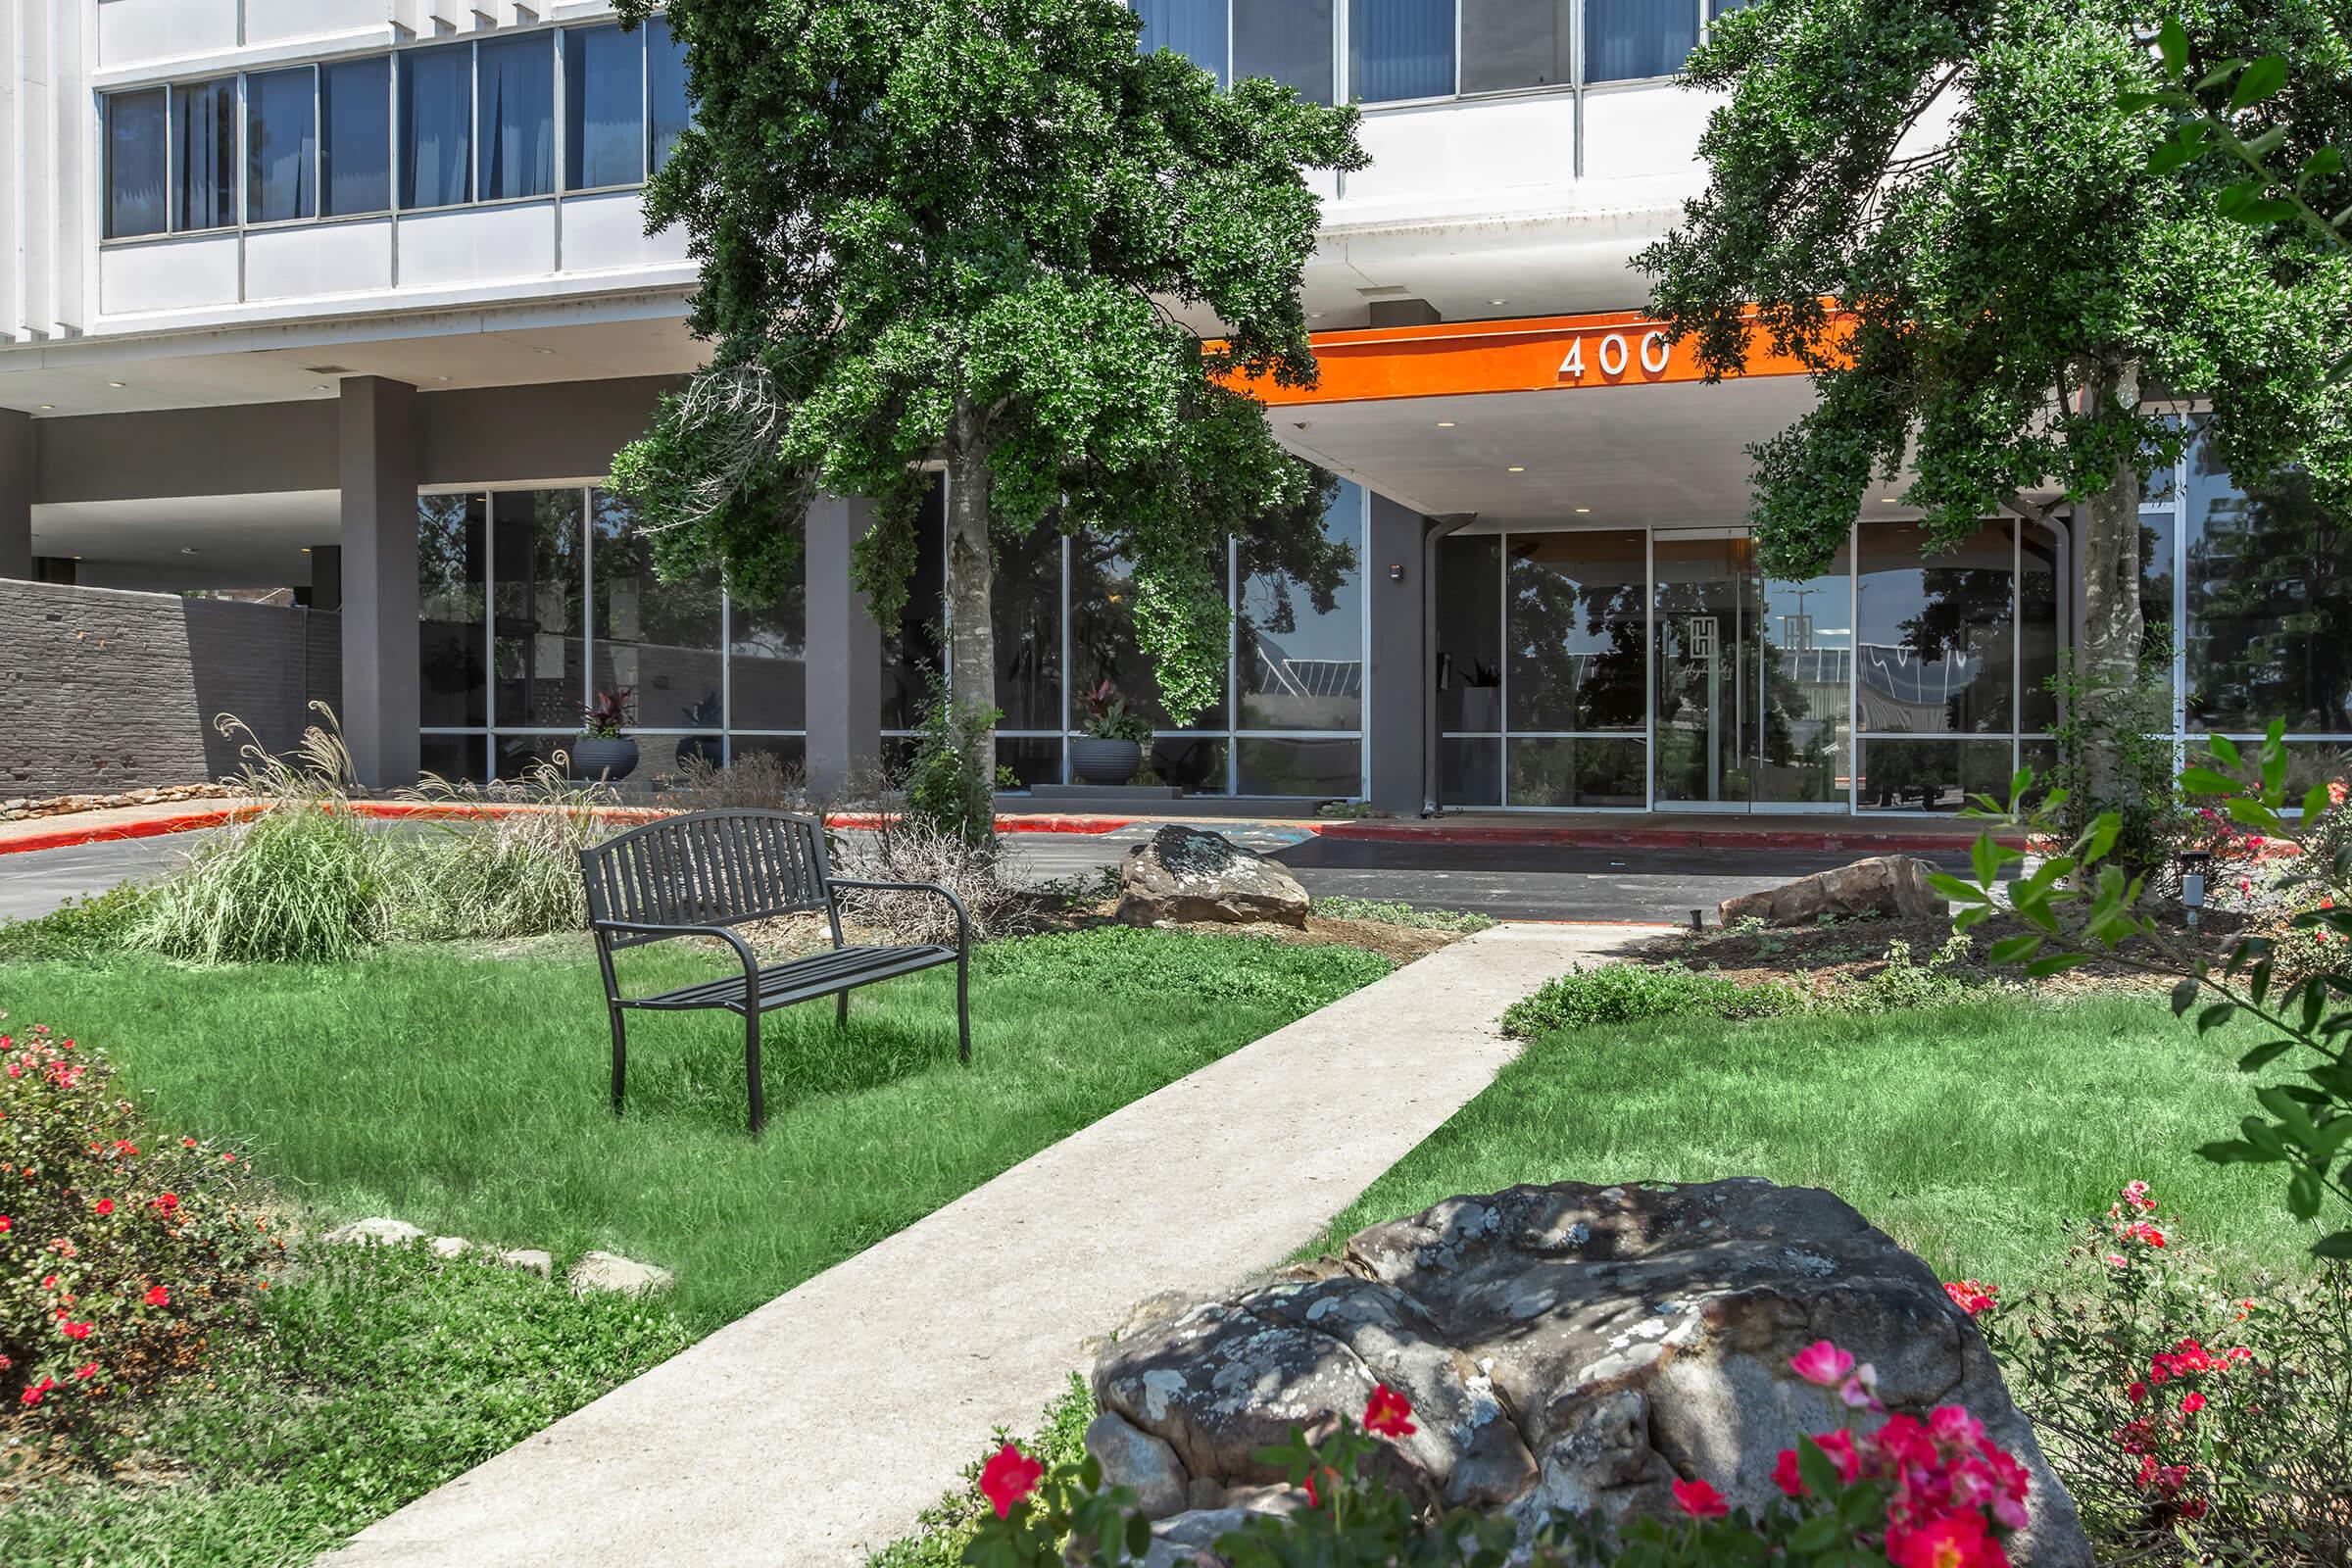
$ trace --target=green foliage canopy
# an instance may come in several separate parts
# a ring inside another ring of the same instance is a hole
[[[2177,456],[2182,433],[2159,400],[2211,399],[2210,440],[2230,469],[2254,477],[2299,464],[2325,498],[2352,499],[2352,405],[2326,372],[2352,344],[2352,261],[2295,226],[2233,220],[2211,198],[2236,175],[2222,166],[2180,173],[2148,167],[2169,127],[2122,100],[2161,79],[2151,34],[2132,7],[2110,0],[1759,0],[1719,20],[1688,68],[1691,87],[1730,94],[1701,140],[1712,181],[1676,233],[1642,255],[1661,314],[1696,344],[1711,376],[1738,372],[1754,330],[1811,369],[1821,401],[1791,428],[1752,448],[1759,547],[1772,573],[1801,578],[1829,563],[1877,479],[1915,474],[1902,500],[1925,511],[1935,544],[1956,544],[1987,514],[2037,491],[2081,502]],[[2352,126],[2352,9],[2341,0],[2198,0],[2182,16],[2193,57],[2204,62],[2283,52],[2297,63],[2277,108],[2292,111],[2294,143],[2314,150]]]
[[[682,224],[703,273],[689,325],[714,347],[713,366],[661,406],[654,429],[615,459],[614,481],[647,514],[665,572],[720,565],[746,594],[772,593],[794,564],[807,505],[817,492],[873,497],[876,519],[858,552],[858,583],[886,624],[904,605],[928,464],[956,444],[984,456],[993,524],[1018,536],[1042,524],[1109,534],[1135,563],[1137,631],[1174,714],[1194,711],[1216,695],[1228,618],[1210,560],[1228,534],[1268,526],[1297,543],[1302,581],[1325,596],[1349,562],[1319,535],[1325,485],[1273,441],[1261,405],[1220,383],[1231,370],[1300,385],[1315,374],[1298,289],[1320,211],[1304,171],[1361,168],[1353,111],[1312,104],[1269,80],[1245,80],[1221,92],[1210,74],[1170,52],[1138,55],[1139,20],[1119,0],[671,0],[668,25],[686,49],[696,119],[647,191],[649,225]],[[652,0],[623,0],[624,20],[642,20]]]

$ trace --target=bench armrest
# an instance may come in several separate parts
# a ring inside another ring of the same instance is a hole
[[[758,959],[748,943],[733,929],[721,926],[690,925],[665,925],[611,920],[591,920],[590,927],[595,933],[617,932],[653,936],[658,938],[700,937],[722,939],[734,949],[744,970],[746,1004],[756,1005],[759,969]],[[619,1001],[616,987],[612,989],[614,999]]]
[[[947,901],[956,914],[958,929],[957,948],[959,952],[968,952],[970,923],[965,906],[956,894],[940,884],[844,879],[835,879],[828,882],[828,899],[837,906],[840,891],[846,889],[880,892],[917,892],[933,894]]]

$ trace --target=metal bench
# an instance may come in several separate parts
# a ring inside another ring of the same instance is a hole
[[[758,1135],[765,1121],[760,1063],[760,1015],[766,1010],[827,996],[838,997],[837,1025],[847,1023],[850,992],[858,987],[953,962],[956,966],[959,1059],[970,1062],[968,1007],[969,921],[957,896],[939,885],[836,879],[829,872],[821,824],[812,818],[769,810],[732,809],[698,812],[650,822],[582,852],[580,858],[610,1014],[612,1046],[612,1103],[616,1114],[622,1108],[626,1055],[624,1011],[728,1010],[744,1017],[750,1130]],[[956,945],[851,946],[843,938],[839,900],[846,890],[915,891],[933,893],[953,906],[957,926]],[[710,937],[730,944],[743,972],[642,998],[621,995],[612,956],[619,950],[681,937]],[[817,909],[826,913],[834,950],[763,965],[734,926]]]

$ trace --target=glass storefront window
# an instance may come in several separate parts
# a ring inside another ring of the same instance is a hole
[[[1224,682],[1209,706],[1181,723],[1172,719],[1161,703],[1151,661],[1142,653],[1134,635],[1132,564],[1103,540],[1084,535],[1071,538],[1069,599],[1071,662],[1068,724],[1073,733],[1083,727],[1086,711],[1082,694],[1102,679],[1110,679],[1132,709],[1146,716],[1156,729],[1200,729],[1224,731],[1227,721]],[[1221,554],[1212,566],[1221,589],[1227,578],[1226,564]]]
[[[1362,749],[1356,736],[1326,738],[1276,738],[1240,735],[1234,740],[1238,794],[1246,796],[1321,796],[1350,798],[1362,793]]]
[[[2238,487],[2200,442],[2190,457],[2184,524],[2186,544],[2186,710],[2189,730],[2262,731],[2273,718],[2283,718],[2289,734],[2352,734],[2352,535],[2313,502],[2307,483],[2294,477],[2251,493]]]
[[[1501,764],[1503,742],[1499,737],[1443,738],[1440,743],[1441,800],[1450,807],[1497,807],[1501,805]]]
[[[1240,686],[1240,730],[1360,730],[1362,726],[1364,653],[1362,571],[1365,494],[1359,485],[1344,481],[1323,521],[1324,538],[1348,550],[1354,563],[1329,601],[1318,602],[1307,585],[1281,571],[1252,573],[1241,585],[1236,630],[1236,665]]]
[[[418,579],[420,723],[426,728],[480,727],[488,722],[484,652],[485,500],[478,495],[427,495],[419,497],[417,558]]]
[[[729,602],[729,632],[731,727],[738,730],[804,730],[807,723],[807,658],[805,566],[796,566],[782,594],[772,603],[758,606],[736,597]]]
[[[588,694],[584,671],[581,491],[565,490],[498,492],[491,495],[493,652],[492,724],[500,730],[574,733]],[[637,722],[646,722],[644,693],[639,693]]]
[[[1957,812],[1969,804],[1969,796],[1980,793],[2005,800],[2015,769],[2016,747],[2010,739],[1969,740],[1943,735],[1916,737],[1864,737],[1859,746],[1856,805],[1862,810]]]
[[[1441,541],[1436,636],[1438,706],[1442,733],[1499,734],[1502,724],[1501,538],[1497,536],[1454,536]]]
[[[717,731],[724,724],[724,679],[720,650],[720,592],[714,576],[665,583],[655,573],[650,540],[637,528],[633,513],[621,499],[599,489],[591,497],[594,663],[592,690],[632,690],[636,725],[645,730]]]
[[[1508,727],[1515,733],[1642,730],[1646,729],[1647,540],[1641,531],[1610,530],[1510,535],[1508,542]]]
[[[2016,628],[2021,734],[2041,735],[2056,720],[2059,706],[2048,686],[2058,671],[2060,646],[2058,558],[2056,542],[2047,531],[2013,521],[2002,525],[2018,539],[2020,566]],[[2170,610],[2169,542],[2166,569],[2163,580],[2164,604]],[[2151,628],[2160,635],[2169,614],[2154,620]],[[2150,589],[2143,583],[2143,608]]]
[[[915,524],[917,547],[907,597],[895,637],[887,626],[883,629],[880,729],[886,732],[912,730],[919,718],[921,705],[937,675],[946,669],[941,634],[944,629],[945,555],[945,485],[935,480]]]
[[[1646,743],[1639,739],[1582,736],[1515,738],[1508,741],[1508,804],[1512,806],[1564,808],[1638,808],[1646,804]]]
[[[1866,524],[1859,532],[1857,702],[1860,731],[1867,734],[2006,733],[2013,728],[2014,582],[2011,537],[1999,527],[1984,529],[1958,551],[1924,560],[1925,529],[1915,523]]]
[[[1049,519],[1021,537],[1001,529],[996,533],[992,611],[1000,729],[1060,732],[1062,701],[1060,686],[1061,641],[1060,612],[1061,535]]]

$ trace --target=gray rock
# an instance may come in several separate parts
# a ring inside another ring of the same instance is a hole
[[[534,1273],[543,1279],[553,1279],[553,1257],[548,1251],[534,1249],[505,1250],[498,1253],[498,1261],[502,1264]]]
[[[593,1250],[580,1255],[567,1274],[567,1282],[574,1293],[609,1292],[634,1297],[667,1289],[675,1282],[671,1271],[603,1251]]]
[[[323,1233],[320,1240],[328,1245],[347,1246],[407,1246],[421,1240],[424,1234],[418,1227],[401,1220],[379,1216],[358,1220]]]
[[[1238,1507],[1193,1510],[1153,1524],[1152,1544],[1144,1560],[1144,1568],[1220,1568],[1224,1561],[1210,1549],[1217,1539],[1238,1529],[1247,1521],[1246,1512]]]
[[[1124,924],[1146,927],[1165,922],[1274,923],[1304,927],[1311,901],[1295,876],[1280,863],[1235,844],[1219,834],[1173,823],[1129,852],[1121,871],[1122,893],[1116,916]]]
[[[1824,915],[1879,914],[1898,918],[1940,918],[1948,912],[1947,902],[1931,888],[1927,879],[1935,866],[1912,857],[1897,855],[1861,859],[1845,866],[1804,877],[1774,889],[1724,900],[1718,906],[1719,921],[1727,925],[1754,917],[1773,925],[1811,924]]]
[[[428,1244],[429,1250],[436,1256],[446,1259],[455,1259],[464,1256],[473,1249],[473,1244],[463,1237],[433,1237]]]
[[[1831,1193],[1737,1180],[1682,1187],[1563,1184],[1448,1200],[1421,1214],[1358,1232],[1343,1253],[1122,1334],[1094,1371],[1098,1408],[1165,1443],[1190,1477],[1189,1499],[1266,1506],[1283,1476],[1254,1457],[1256,1448],[1360,1412],[1371,1390],[1384,1382],[1413,1401],[1416,1435],[1383,1446],[1384,1461],[1430,1484],[1447,1502],[1504,1514],[1529,1527],[1557,1510],[1599,1510],[1604,1518],[1670,1511],[1674,1479],[1707,1479],[1735,1504],[1762,1508],[1779,1495],[1771,1478],[1778,1450],[1838,1422],[1829,1397],[1788,1371],[1788,1356],[1825,1337],[1876,1367],[1889,1407],[1923,1418],[1937,1404],[1962,1404],[2034,1475],[2030,1526],[2009,1544],[2020,1568],[2089,1568],[2092,1559],[2072,1501],[2048,1465],[1974,1324],[1949,1301],[1934,1274]]]
[[[1185,1511],[1190,1478],[1167,1443],[1142,1432],[1114,1413],[1098,1414],[1084,1434],[1085,1448],[1100,1463],[1105,1487],[1129,1486],[1138,1493],[1140,1509],[1153,1520]]]

